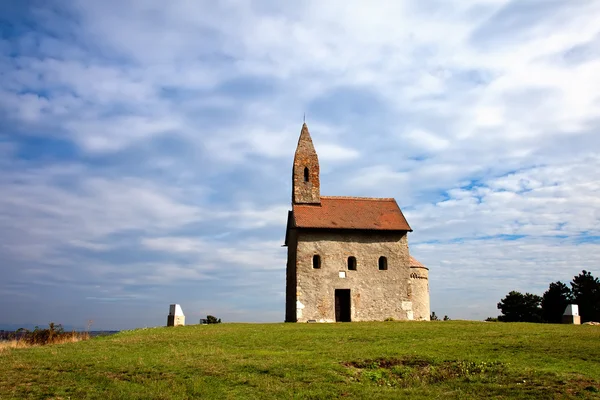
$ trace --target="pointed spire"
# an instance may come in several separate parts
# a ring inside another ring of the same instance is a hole
[[[301,142],[306,141],[310,142],[311,146],[313,147],[311,150],[316,153],[314,149],[314,146],[312,146],[312,139],[310,135],[308,127],[306,123],[303,123],[298,143],[298,147],[296,153],[297,153],[300,148],[300,146]]]
[[[306,203],[311,204],[320,204],[320,190],[319,167],[318,157],[316,152],[306,123],[303,123],[294,158],[293,173],[293,185],[292,204],[299,204]]]

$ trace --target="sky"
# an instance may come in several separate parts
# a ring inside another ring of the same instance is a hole
[[[322,195],[394,197],[414,231],[409,234],[410,254],[430,268],[431,310],[454,319],[480,320],[500,314],[495,304],[511,290],[541,294],[556,280],[567,282],[584,269],[600,276],[600,3],[596,0],[472,0],[357,1],[141,0],[1,0],[0,11],[0,327],[53,322],[81,327],[93,320],[92,329],[124,329],[165,325],[169,304],[180,303],[189,324],[211,313],[226,322],[280,322],[284,320],[286,247],[282,247],[291,194],[292,161],[304,114],[320,161]]]

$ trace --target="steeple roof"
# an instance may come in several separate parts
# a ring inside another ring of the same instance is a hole
[[[306,123],[303,123],[301,131],[298,142],[297,148],[295,154],[295,160],[300,156],[315,155],[316,157],[316,153],[313,142]]]
[[[294,160],[292,178],[292,204],[319,204],[320,200],[320,190],[319,163],[317,154],[315,149],[306,123],[303,123],[296,151],[294,156]]]

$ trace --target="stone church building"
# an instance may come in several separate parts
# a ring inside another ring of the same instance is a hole
[[[288,214],[285,243],[288,249],[286,280],[286,322],[338,322],[383,320],[387,318],[398,320],[430,320],[428,269],[410,256],[407,236],[412,230],[394,198],[374,198],[321,196],[318,158],[307,125],[303,124],[294,159],[292,181],[292,209]]]

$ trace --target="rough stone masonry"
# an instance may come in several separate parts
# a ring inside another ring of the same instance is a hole
[[[430,313],[429,298],[428,269],[409,255],[408,232],[413,232],[394,198],[343,197],[321,196],[318,157],[306,124],[303,124],[294,159],[292,175],[292,209],[288,214],[285,244],[288,249],[286,280],[286,322],[341,322],[383,320],[389,318],[397,320],[429,320]]]

